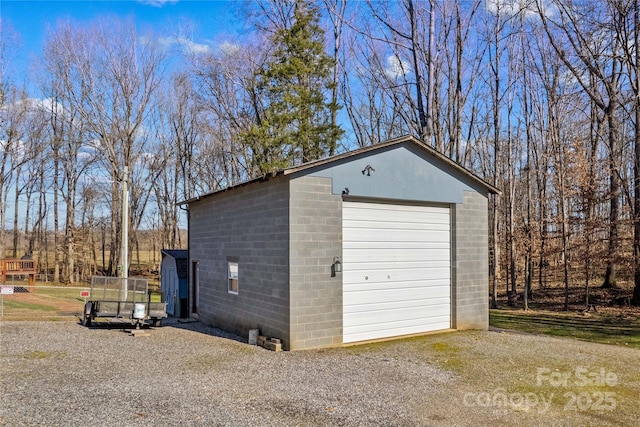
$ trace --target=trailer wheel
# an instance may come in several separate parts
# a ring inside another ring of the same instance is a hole
[[[161,327],[162,318],[155,318],[153,319],[152,320],[152,326],[155,327]]]
[[[89,301],[88,303],[86,303],[84,308],[83,315],[82,324],[88,328],[91,324],[92,318],[91,320],[92,305]]]

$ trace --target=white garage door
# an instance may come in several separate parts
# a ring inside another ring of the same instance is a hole
[[[450,328],[451,309],[450,296],[450,215],[448,207],[434,207],[355,202],[343,202],[343,339],[345,343],[446,329]]]

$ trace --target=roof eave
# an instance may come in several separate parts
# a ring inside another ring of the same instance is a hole
[[[177,203],[178,206],[191,204],[205,198],[257,182],[266,181],[281,175],[287,176],[314,168],[320,167],[341,160],[379,150],[395,145],[406,142],[410,142],[422,149],[426,153],[439,160],[461,173],[474,182],[487,189],[488,192],[497,195],[501,195],[502,191],[493,185],[480,178],[472,172],[426,144],[420,140],[411,135],[407,135],[392,139],[373,145],[364,147],[348,152],[291,167],[262,176],[216,191],[199,196]]]

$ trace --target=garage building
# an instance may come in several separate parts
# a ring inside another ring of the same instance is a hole
[[[220,191],[182,202],[189,208],[189,313],[204,322],[244,336],[252,329],[260,329],[261,334],[282,339],[284,348],[292,350],[333,346],[452,329],[487,329],[488,322],[488,196],[500,193],[497,189],[413,137],[402,138],[291,168]]]

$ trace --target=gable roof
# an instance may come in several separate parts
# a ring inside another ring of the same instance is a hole
[[[455,170],[486,189],[493,194],[501,194],[501,190],[485,181],[472,172],[462,166],[418,139],[410,135],[407,135],[377,144],[361,148],[348,152],[330,157],[306,163],[285,169],[281,172],[285,175],[296,173],[352,157],[370,152],[377,151],[396,145],[409,142],[413,144],[422,150],[427,154],[451,167]]]
[[[382,150],[397,145],[408,143],[412,144],[422,150],[424,153],[438,161],[443,163],[481,187],[486,188],[489,193],[500,195],[502,192],[498,188],[485,181],[472,172],[418,139],[411,135],[407,135],[373,145],[314,161],[309,162],[296,166],[289,167],[269,175],[266,175],[200,196],[195,197],[178,203],[178,205],[182,205],[191,203],[212,195],[227,191],[253,183],[262,181],[266,181],[277,176],[285,176],[302,172],[315,168],[317,168],[367,153]]]

